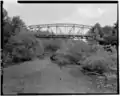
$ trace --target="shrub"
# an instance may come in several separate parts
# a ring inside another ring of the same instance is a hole
[[[111,46],[112,54],[118,53],[117,52],[117,50],[115,46]]]
[[[110,60],[114,62],[109,64],[110,72],[109,73],[105,73],[105,75],[107,79],[107,84],[104,86],[109,89],[110,89],[114,92],[117,92],[117,76],[118,78],[117,73],[117,53],[113,53],[115,54],[110,55],[107,60]]]
[[[100,83],[101,81],[96,81],[99,82],[99,87],[100,86],[105,87],[109,89],[114,90],[116,93],[117,89],[117,53],[111,54],[110,55],[107,51],[103,50],[97,50],[95,54],[93,54],[85,59],[82,64],[83,64],[82,66],[83,72],[87,72],[87,73],[91,74],[91,73],[95,75],[102,75],[106,78],[102,81],[102,83]],[[99,77],[101,76],[96,76]],[[99,80],[101,80],[100,78]]]
[[[105,51],[103,47],[104,46],[99,45],[95,45],[97,44],[91,46],[92,50],[90,50],[94,52],[101,51]]]
[[[4,67],[7,66],[10,62],[12,65],[12,57],[11,56],[7,51],[3,50],[2,55],[2,66]]]
[[[8,58],[12,60],[11,61],[15,63],[16,61],[17,63],[20,62],[31,60],[37,57],[38,56],[43,54],[44,50],[44,49],[41,42],[35,38],[33,34],[27,33],[23,33],[25,32],[21,33],[17,35],[11,37],[11,38],[5,47],[6,47],[5,52],[6,50],[8,54],[9,53],[12,58]]]
[[[117,60],[118,62],[117,58],[118,60],[117,53],[111,55],[106,59],[109,60],[110,60],[114,63],[110,63],[109,66],[112,72],[117,73],[117,64],[118,64]]]
[[[115,64],[117,64],[117,58],[118,60],[117,53],[115,53],[110,56],[110,57],[114,62],[115,60]]]
[[[58,64],[60,66],[64,66],[72,63],[70,61],[68,58],[66,58],[64,54],[60,54],[59,52],[59,54],[57,53],[53,55],[49,58],[53,61],[54,61],[54,63]]]
[[[19,62],[26,61],[30,60],[34,57],[32,53],[31,55],[31,52],[28,50],[30,49],[28,49],[23,46],[24,47],[20,46],[16,46],[18,47],[15,47],[12,53],[13,58],[13,62],[18,63]]]
[[[90,46],[86,43],[84,41],[78,40],[80,41],[74,41],[74,45],[70,47],[70,51],[75,52],[80,52],[78,51],[85,52],[86,52],[90,50]]]
[[[39,38],[39,36],[46,36],[51,35],[53,34],[48,31],[37,31],[34,35]]]
[[[113,61],[109,59],[109,60],[103,56],[98,55],[94,55],[89,57],[83,62],[82,68],[83,66],[83,69],[87,69],[89,73],[89,71],[91,71],[102,74],[106,72],[109,72],[109,66],[114,63]]]
[[[61,43],[61,46],[60,49],[56,51],[56,53],[55,54],[56,56],[55,56],[57,58],[57,60],[60,64],[62,64],[62,65],[66,65],[66,64],[76,64],[82,58],[82,55],[81,52],[79,51],[79,53],[78,52],[76,52],[76,49],[74,53],[74,50],[72,49],[73,48],[73,46],[70,47],[69,45],[72,45],[72,42],[69,41],[69,42],[65,42],[64,41]],[[72,50],[72,51],[71,51]]]
[[[85,58],[83,57],[86,57],[90,55],[89,53],[91,48],[89,48],[91,47],[84,42],[82,41],[78,41],[73,43],[75,44],[67,49],[69,50],[67,52],[69,53],[66,55],[69,59],[70,57],[70,60],[76,63],[79,61],[81,61]]]
[[[56,52],[59,48],[60,50],[61,42],[63,41],[59,40],[42,40],[43,45],[46,52]]]

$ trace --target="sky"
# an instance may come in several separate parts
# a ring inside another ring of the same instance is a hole
[[[117,20],[117,4],[91,4],[93,3],[85,4],[66,4],[31,4],[20,4],[15,0],[13,0],[11,3],[9,0],[7,1],[5,0],[3,7],[8,11],[8,15],[11,17],[14,16],[19,15],[27,25],[47,24],[54,23],[72,23],[88,25],[93,25],[98,22],[102,25],[101,26],[109,25],[113,25]]]

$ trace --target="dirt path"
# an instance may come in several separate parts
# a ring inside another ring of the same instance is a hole
[[[91,80],[90,78],[82,74],[79,69],[74,67],[75,68],[70,67],[72,68],[65,67],[60,70],[60,68],[55,64],[51,63],[49,59],[47,58],[44,60],[37,60],[23,64],[7,68],[4,71],[4,90],[4,94],[12,94],[21,92],[22,93],[94,93],[98,92],[90,80]]]

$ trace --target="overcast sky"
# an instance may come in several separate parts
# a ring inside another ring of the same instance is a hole
[[[89,25],[93,25],[98,22],[102,25],[100,26],[109,25],[113,25],[117,20],[117,4],[50,4],[52,3],[48,4],[19,4],[15,2],[4,2],[4,3],[3,7],[8,11],[8,15],[10,16],[14,16],[19,15],[24,21],[27,25],[33,25],[51,23],[73,23]]]

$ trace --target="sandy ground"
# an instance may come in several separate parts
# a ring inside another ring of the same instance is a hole
[[[3,86],[3,90],[4,94],[8,94],[25,93],[99,93],[100,91],[101,90],[97,90],[95,84],[93,84],[90,77],[84,75],[79,69],[80,68],[73,66],[75,67],[63,67],[62,70],[55,64],[52,63],[49,59],[50,58],[45,58],[47,59],[41,60],[37,59],[33,61],[27,62],[23,64],[19,65],[15,65],[4,69]]]

